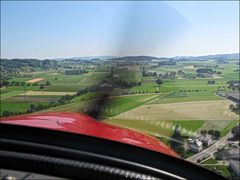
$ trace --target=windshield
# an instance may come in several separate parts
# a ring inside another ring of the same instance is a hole
[[[240,177],[239,160],[239,136],[240,132],[239,119],[240,108],[239,103],[239,92],[240,88],[239,71],[239,1],[225,1],[174,1],[132,2],[128,1],[118,2],[86,2],[82,1],[40,2],[13,2],[1,1],[1,118],[26,114],[30,115],[38,113],[55,112],[81,112],[89,115],[98,121],[108,124],[127,128],[154,137],[174,151],[182,158],[215,172],[230,179]]]

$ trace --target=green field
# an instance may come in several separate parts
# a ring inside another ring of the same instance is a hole
[[[182,120],[176,121],[162,121],[144,120],[140,120],[142,119],[137,120],[117,119],[110,119],[103,121],[112,124],[119,125],[125,127],[126,127],[147,133],[155,136],[158,137],[168,138],[172,133],[176,125],[178,125],[179,126],[181,130],[183,135],[188,136],[192,133],[197,133],[198,129],[202,127],[205,122],[205,121],[196,120],[188,121],[180,121]]]
[[[212,158],[211,158],[207,159],[207,160],[202,162],[201,164],[217,164],[218,162],[218,161]]]
[[[178,124],[181,129],[185,129],[187,131],[197,132],[199,128],[201,128],[206,122],[207,121],[198,120],[194,120],[190,121],[182,120],[183,121],[179,120],[181,121],[174,121],[174,122],[177,126]]]
[[[221,175],[225,177],[230,178],[231,176],[231,175],[227,166],[223,165],[217,165],[213,166],[215,165],[211,166],[208,165],[206,166],[206,165],[202,167],[204,167]]]
[[[221,131],[221,137],[225,136],[230,130],[231,132],[231,129],[237,125],[238,123],[239,125],[239,120],[236,120],[229,122],[227,126],[224,127]]]
[[[104,122],[117,125],[120,126],[133,129],[139,131],[149,134],[150,134],[157,137],[164,137],[166,138],[170,136],[172,132],[172,130],[171,128],[167,128],[159,126],[156,125],[156,122],[150,121],[133,120],[117,119],[107,119],[109,120],[105,120]],[[166,122],[161,122],[167,124],[165,125],[171,127],[173,126],[173,122],[167,121],[168,122],[164,121]]]
[[[1,102],[1,116],[4,111],[18,112],[22,112],[20,113],[26,112],[26,111],[30,106],[31,104],[38,105],[38,104],[47,105],[47,103],[43,102],[39,103],[29,102]]]
[[[110,109],[109,108],[108,112],[104,113],[104,116],[107,117],[115,116],[116,115],[134,108],[144,104],[145,103],[155,98],[157,96],[152,94],[148,94],[146,95],[140,95],[124,96],[113,98],[111,100],[107,105]]]

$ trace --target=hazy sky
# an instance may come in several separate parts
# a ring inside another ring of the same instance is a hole
[[[196,55],[226,53],[230,53],[239,52],[239,1],[212,1],[195,2],[183,1],[176,2],[172,1],[164,2],[128,2],[124,1],[120,2],[95,2],[71,1],[73,2],[61,1],[47,1],[39,2],[35,1],[29,2],[25,1],[13,2],[1,1],[1,58],[52,58],[82,56],[109,55],[144,55],[163,56]]]

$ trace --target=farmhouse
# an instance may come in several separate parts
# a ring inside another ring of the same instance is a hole
[[[240,103],[240,94],[238,93],[228,93],[227,92],[226,97],[236,103]]]
[[[189,138],[188,141],[189,141],[188,144],[189,149],[193,152],[198,152],[202,151],[203,147],[203,143],[197,139],[193,139]]]
[[[97,90],[102,91],[111,91],[113,87],[112,86],[112,85],[108,83],[103,83],[105,84],[98,85]]]
[[[212,136],[208,134],[204,135],[202,135],[198,138],[199,140],[200,141],[204,143],[202,144],[206,144],[204,145],[208,146],[212,144]]]

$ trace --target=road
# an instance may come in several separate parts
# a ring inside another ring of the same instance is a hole
[[[190,161],[194,163],[197,163],[198,158],[199,159],[203,159],[209,155],[213,155],[217,150],[219,148],[225,145],[227,141],[232,135],[232,133],[230,132],[227,134],[215,143],[202,151],[186,159],[186,160]]]

